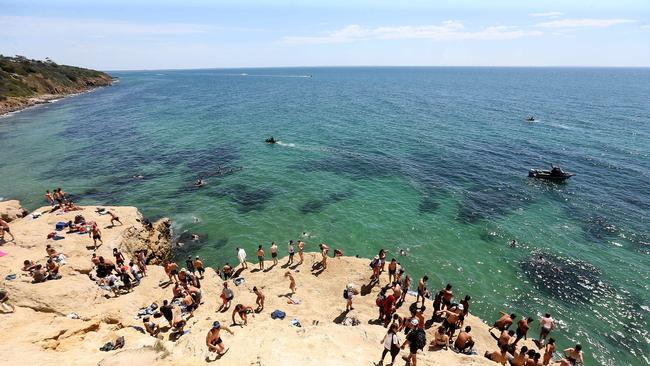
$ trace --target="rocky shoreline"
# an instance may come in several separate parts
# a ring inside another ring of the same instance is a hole
[[[16,200],[0,206],[0,211],[12,216],[10,228],[16,239],[0,245],[0,273],[11,304],[17,306],[14,313],[0,313],[0,332],[7,335],[0,344],[0,353],[5,364],[23,364],[27,354],[31,363],[56,363],[68,365],[98,365],[107,366],[128,363],[135,365],[204,365],[207,352],[205,337],[215,319],[231,328],[235,335],[222,334],[223,341],[231,350],[214,364],[280,366],[289,363],[300,365],[349,365],[376,364],[380,357],[386,329],[376,322],[377,314],[375,299],[381,287],[387,283],[387,273],[383,273],[378,284],[369,283],[368,259],[349,257],[330,258],[327,270],[314,272],[313,268],[320,260],[320,253],[306,253],[303,265],[286,265],[287,258],[280,259],[277,266],[257,271],[257,264],[249,263],[248,269],[239,271],[240,282],[229,281],[235,297],[233,304],[255,305],[254,285],[266,294],[265,308],[249,319],[247,326],[231,325],[231,311],[215,312],[221,303],[219,296],[223,281],[212,268],[206,268],[205,277],[201,280],[202,304],[187,321],[186,334],[175,340],[167,328],[156,338],[141,332],[143,322],[137,314],[154,302],[160,306],[163,300],[171,298],[173,285],[165,284],[168,279],[162,266],[156,265],[171,257],[171,235],[169,218],[150,223],[133,207],[104,207],[119,217],[122,224],[110,225],[110,216],[93,206],[65,213],[49,212],[51,207],[43,207],[27,215]],[[96,222],[102,230],[103,244],[96,250],[96,254],[110,259],[115,247],[129,260],[136,251],[145,249],[151,254],[147,274],[133,290],[117,296],[98,286],[92,278],[93,241],[88,234],[57,232],[60,240],[46,239],[57,223],[75,219],[76,214]],[[67,257],[59,272],[62,278],[35,284],[21,268],[25,259],[43,263],[47,257],[45,248],[48,244]],[[471,356],[427,346],[418,356],[418,365],[495,365],[480,355]],[[485,322],[469,314],[464,323],[472,326],[476,352],[494,351],[496,347]],[[349,284],[360,287],[360,295],[354,297],[354,310],[345,311],[346,303],[340,292]],[[104,352],[98,348],[123,336],[125,343],[122,349]],[[295,277],[297,288],[295,295],[288,294],[289,284],[285,276],[287,270]],[[277,309],[286,312],[285,320],[273,320],[270,314]],[[435,325],[426,330],[428,340],[433,340]],[[407,305],[397,311],[402,316],[409,314]],[[165,319],[153,319],[165,329]],[[428,317],[432,307],[431,301],[427,300]],[[406,305],[416,299],[408,294]],[[308,248],[315,248],[317,243],[308,243]],[[247,247],[250,258],[254,249]]]
[[[112,83],[104,85],[95,86],[82,90],[77,90],[65,93],[55,94],[42,94],[37,96],[23,97],[10,97],[0,102],[0,118],[11,115],[39,105],[52,103],[61,99],[67,98],[94,91],[100,88],[113,85]]]

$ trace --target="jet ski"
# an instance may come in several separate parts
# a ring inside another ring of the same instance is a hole
[[[270,137],[265,140],[266,143],[270,144],[274,144],[278,141],[276,140],[275,140],[273,136]]]
[[[575,175],[574,173],[565,172],[559,167],[553,166],[551,170],[545,170],[531,169],[528,174],[529,177],[533,178],[550,180],[555,181],[563,181]]]

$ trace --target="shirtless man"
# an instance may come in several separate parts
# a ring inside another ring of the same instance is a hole
[[[272,242],[270,248],[270,253],[272,258],[273,266],[277,265],[278,262],[277,257],[277,246],[275,242]]]
[[[264,309],[264,304],[265,296],[257,287],[253,287],[253,291],[257,297],[256,300],[257,310],[255,311],[259,312]]]
[[[247,324],[247,314],[249,313],[253,313],[253,308],[250,306],[246,306],[241,304],[237,304],[234,308],[232,314],[232,321],[233,325],[239,325],[235,320],[235,316],[237,313],[242,320],[243,320],[243,322],[242,326],[246,326]]]
[[[97,240],[98,242],[98,239],[103,246],[103,242],[101,238],[101,232],[97,224],[96,223],[92,225],[91,229],[91,233],[94,245],[94,249],[92,250],[96,250],[97,248]]]
[[[296,285],[295,280],[291,273],[288,270],[283,277],[288,277],[290,281],[289,287],[292,295],[295,293],[296,289]]]
[[[510,341],[515,333],[513,330],[503,330],[500,336],[497,341],[497,345],[500,347],[506,347],[506,348],[510,347]]]
[[[543,362],[542,364],[545,366],[550,364],[550,362],[556,349],[555,340],[552,338],[550,338],[544,349]]]
[[[409,275],[405,275],[404,279],[401,286],[402,290],[401,298],[399,300],[400,304],[404,302],[411,283],[411,279]],[[400,270],[401,273],[404,270]]]
[[[167,262],[164,266],[165,273],[166,273],[169,279],[169,282],[178,282],[178,275],[177,277],[178,265],[174,262]]]
[[[231,335],[235,334],[229,328],[225,326],[221,326],[219,322],[215,321],[213,324],[211,329],[208,333],[206,339],[206,344],[210,353],[216,352],[218,356],[223,356],[228,349],[224,350],[223,342],[220,336],[220,330],[223,329],[230,333]]]
[[[563,351],[565,356],[559,363],[560,366],[574,366],[577,364],[584,364],[582,349],[582,347],[580,344],[576,344],[574,348],[568,348]]]
[[[9,226],[7,222],[1,219],[0,220],[0,239],[5,240],[4,238],[5,232],[11,236],[11,241],[13,241],[16,239],[15,238],[11,232]]]
[[[501,346],[500,351],[495,351],[491,353],[490,354],[487,350],[483,356],[490,360],[501,364],[502,365],[506,365],[507,359],[507,349],[506,347],[502,347]]]
[[[511,366],[526,366],[527,363],[529,359],[528,354],[527,356],[528,349],[526,346],[522,346],[522,347],[519,352],[513,352],[513,357],[510,361]]]
[[[264,270],[264,251],[261,244],[260,246],[259,244],[258,250],[256,251],[257,259],[258,257],[259,268],[260,270]]]
[[[494,324],[489,330],[490,332],[493,328],[497,328],[500,331],[507,330],[512,325],[514,320],[516,317],[515,313],[508,315],[507,313],[500,311],[500,314],[502,314],[502,317],[497,320]]]
[[[393,282],[393,284],[392,289],[397,302],[402,298],[402,290],[401,286],[399,282]]]
[[[471,297],[468,295],[466,295],[464,299],[460,301],[460,305],[461,303],[463,306],[463,314],[466,318],[467,314],[468,316],[470,303]]]
[[[514,346],[518,343],[521,338],[523,338],[527,341],[527,333],[529,329],[531,321],[533,323],[533,319],[529,317],[529,318],[525,319],[523,318],[518,321],[518,325],[516,331],[516,338],[513,344]]]
[[[421,296],[422,299],[422,304],[424,307],[425,298],[427,291],[427,287],[428,276],[425,275],[425,276],[420,279],[418,286],[416,301],[416,304],[419,300]]]
[[[397,267],[397,263],[395,258],[392,258],[388,266],[388,273],[389,283],[391,283],[396,280]]]
[[[298,264],[302,264],[304,260],[304,242],[303,242],[300,240],[299,239],[297,244],[298,248],[298,252],[300,260]]]
[[[452,286],[451,284],[447,284],[445,288],[446,289],[443,289],[441,294],[442,296],[442,305],[444,305],[446,309],[450,308],[451,306],[451,301],[453,297]]]
[[[464,319],[463,312],[463,306],[460,304],[448,310],[442,310],[436,313],[436,315],[440,315],[445,314],[446,316],[442,323],[442,327],[446,330],[449,337],[452,337],[460,322],[460,321]]]
[[[196,303],[195,303],[194,299],[188,291],[183,291],[181,294],[182,299],[182,303],[186,308],[188,312],[189,310],[189,317],[193,316],[193,312],[198,308],[198,304]]]
[[[464,330],[460,332],[455,341],[454,346],[460,353],[467,354],[472,354],[472,349],[475,344],[470,334],[471,330],[471,326],[466,326]]]
[[[233,274],[233,270],[232,266],[230,266],[228,262],[223,266],[222,271],[223,275],[223,279],[226,280],[231,278]]]
[[[111,227],[115,226],[114,222],[118,222],[122,227],[123,223],[119,220],[119,217],[115,215],[112,211],[107,211],[107,212],[111,217],[110,224],[111,222]]]
[[[543,346],[546,338],[555,328],[555,322],[550,313],[546,313],[540,320],[541,329],[538,343],[539,343],[540,347]]]

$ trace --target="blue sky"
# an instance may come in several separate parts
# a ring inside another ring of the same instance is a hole
[[[397,0],[337,1],[246,0],[124,1],[71,1],[0,0],[0,53],[7,55],[19,54],[32,58],[51,58],[58,62],[107,70],[238,67],[385,65],[446,66],[650,66],[650,0],[537,1]]]

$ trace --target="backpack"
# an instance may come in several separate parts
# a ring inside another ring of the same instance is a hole
[[[385,300],[385,296],[381,294],[379,294],[376,299],[376,305],[379,307],[383,307],[384,301]]]
[[[425,332],[421,329],[416,329],[412,331],[415,335],[413,336],[415,341],[415,345],[417,349],[423,350],[426,345],[426,336]]]
[[[374,268],[376,264],[376,260],[373,259],[369,264],[370,269],[371,268]]]
[[[343,297],[344,299],[348,299],[349,298],[348,291],[349,290],[345,289],[343,291]]]

